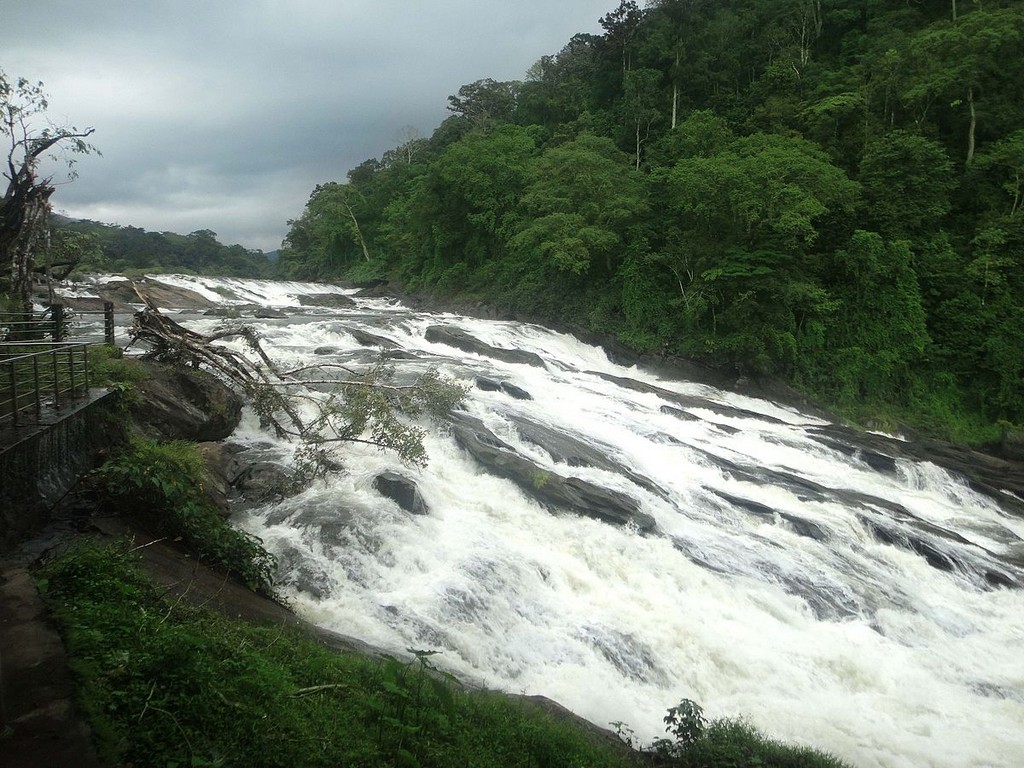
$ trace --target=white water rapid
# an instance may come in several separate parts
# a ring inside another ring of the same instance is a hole
[[[395,652],[416,648],[439,650],[438,663],[469,682],[550,697],[601,726],[622,720],[646,740],[663,735],[661,717],[684,696],[700,703],[709,717],[742,716],[773,737],[826,749],[859,767],[1024,766],[1024,520],[1018,498],[996,502],[935,465],[861,448],[826,422],[771,403],[615,365],[600,349],[537,326],[415,311],[390,300],[355,298],[355,306],[297,312],[285,319],[252,320],[274,357],[293,364],[318,360],[368,366],[376,354],[366,332],[405,352],[395,364],[418,374],[430,366],[471,386],[462,423],[430,432],[428,467],[411,468],[372,448],[354,445],[344,451],[345,472],[280,503],[249,510],[238,521],[281,558],[285,593],[304,618]],[[620,525],[543,504],[537,493],[553,477],[575,477],[632,504],[639,525]],[[160,277],[222,303],[298,307],[297,294],[338,293],[334,287],[250,281]],[[457,425],[536,465],[532,488],[489,471],[459,439]],[[534,352],[544,363],[508,362],[425,338],[431,325],[460,330],[491,347]],[[387,469],[414,480],[429,511],[413,516],[374,490],[373,479]],[[232,439],[274,451],[286,462],[292,448],[259,431],[252,417]],[[199,332],[212,332],[223,320],[184,313],[177,319]],[[588,447],[604,462],[585,460]]]

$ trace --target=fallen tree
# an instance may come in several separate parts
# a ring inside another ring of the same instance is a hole
[[[394,382],[395,367],[383,356],[369,369],[360,371],[337,363],[322,363],[286,370],[277,364],[263,348],[259,334],[249,325],[233,326],[205,336],[185,328],[166,315],[139,293],[148,306],[134,315],[130,344],[141,342],[149,348],[143,357],[176,364],[205,367],[239,392],[251,405],[265,427],[272,428],[278,437],[301,441],[296,453],[296,469],[303,479],[320,476],[339,465],[333,451],[341,443],[364,443],[395,452],[405,463],[424,465],[427,459],[423,441],[425,430],[415,422],[421,417],[438,419],[449,413],[465,395],[466,388],[430,369],[406,386]],[[241,339],[251,356],[217,343],[230,339]]]

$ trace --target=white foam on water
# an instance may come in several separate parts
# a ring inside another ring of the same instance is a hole
[[[353,446],[342,453],[346,472],[283,502],[249,511],[241,522],[287,562],[286,590],[300,614],[323,625],[399,653],[410,647],[440,650],[437,662],[468,680],[507,690],[547,695],[601,725],[622,720],[647,739],[661,736],[664,711],[684,696],[699,701],[710,716],[743,716],[773,736],[826,749],[861,767],[1019,766],[1024,747],[1024,593],[987,587],[984,574],[1024,547],[1022,522],[935,465],[899,460],[895,473],[878,472],[856,457],[816,443],[810,428],[825,423],[787,408],[694,383],[670,381],[610,362],[602,350],[536,326],[418,313],[391,302],[356,299],[358,306],[330,317],[263,322],[264,346],[289,365],[311,362],[324,344],[359,366],[369,354],[346,329],[355,328],[389,339],[423,359],[409,364],[418,372],[430,364],[470,385],[477,375],[512,383],[532,394],[532,401],[472,388],[465,406],[501,439],[546,471],[576,477],[635,499],[658,526],[651,535],[545,507],[509,480],[489,474],[443,429],[429,434],[429,466],[413,469],[368,446]],[[532,422],[598,448],[624,471],[568,466],[518,433],[516,419]],[[493,360],[424,340],[424,332],[433,324],[454,325],[492,346],[537,352],[545,368]],[[415,480],[430,512],[410,515],[373,490],[373,478],[388,469]],[[686,422],[660,410],[667,398],[618,386],[596,374],[628,378],[705,401]],[[886,543],[877,527],[956,555],[957,566],[941,571],[907,543]],[[250,415],[238,436],[253,444],[268,440]],[[263,299],[296,295],[294,284],[258,287]],[[639,486],[625,471],[649,481],[651,489]],[[203,278],[208,289],[229,283]],[[751,413],[717,412],[724,406]]]

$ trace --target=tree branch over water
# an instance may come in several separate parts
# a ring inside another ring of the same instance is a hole
[[[426,431],[414,421],[423,418],[438,419],[451,411],[465,396],[466,388],[430,368],[411,385],[394,385],[395,368],[383,358],[364,372],[336,364],[311,365],[284,372],[263,348],[259,334],[249,326],[239,326],[204,336],[186,328],[160,312],[158,308],[136,289],[148,306],[134,315],[131,343],[142,342],[150,347],[147,358],[195,367],[204,366],[242,394],[258,414],[264,426],[272,428],[278,437],[301,441],[296,456],[297,469],[303,478],[322,476],[339,464],[333,453],[337,444],[347,442],[375,445],[382,450],[392,450],[405,462],[422,465],[428,461],[423,443]],[[256,360],[214,342],[241,337]],[[343,371],[344,377],[328,376],[327,371]]]

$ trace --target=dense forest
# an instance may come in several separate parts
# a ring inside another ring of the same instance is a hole
[[[1024,423],[1024,4],[1011,0],[819,0],[658,0],[643,7],[626,0],[600,20],[604,35],[575,35],[561,51],[536,61],[522,82],[478,80],[449,98],[450,115],[429,138],[416,138],[351,170],[346,183],[319,184],[286,238],[281,266],[290,277],[387,276],[414,290],[489,301],[534,319],[575,323],[619,338],[641,350],[678,354],[734,368],[739,375],[777,375],[851,413],[888,414],[963,437],[991,438],[996,422]]]
[[[209,230],[200,230],[184,235],[167,232],[154,232],[131,226],[120,226],[54,216],[51,220],[51,234],[49,248],[43,262],[52,264],[73,266],[76,272],[114,272],[123,274],[179,272],[228,276],[269,277],[274,273],[274,266],[263,252],[249,250],[238,244],[227,246],[218,242],[216,233]]]

